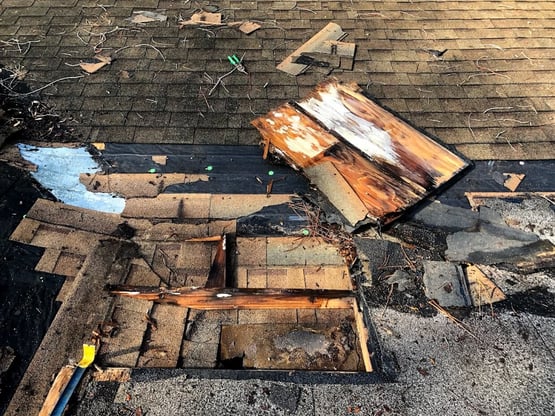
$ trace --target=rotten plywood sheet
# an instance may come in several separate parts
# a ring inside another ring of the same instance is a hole
[[[355,84],[344,85],[333,78],[321,84],[305,98],[293,104],[286,104],[251,122],[260,132],[265,142],[265,154],[271,153],[286,160],[290,165],[298,169],[304,169],[303,173],[314,182],[327,184],[325,194],[334,204],[338,210],[348,217],[347,221],[353,227],[367,220],[379,223],[387,223],[398,217],[401,213],[427,196],[469,166],[468,162],[387,111],[363,95],[361,89]],[[321,167],[325,163],[332,164],[334,169]],[[343,195],[347,198],[340,198],[336,196]]]

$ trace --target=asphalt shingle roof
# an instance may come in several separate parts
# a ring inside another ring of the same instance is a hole
[[[295,1],[222,1],[217,4],[226,21],[250,20],[259,22],[263,28],[247,36],[233,28],[206,29],[177,27],[178,18],[187,18],[206,2],[155,0],[107,0],[98,5],[82,0],[2,0],[0,11],[0,62],[9,68],[28,70],[25,80],[33,89],[64,77],[80,76],[79,62],[100,52],[113,55],[114,63],[94,74],[58,82],[41,91],[43,99],[62,115],[72,117],[76,133],[85,141],[195,143],[202,144],[256,144],[260,136],[249,124],[252,119],[287,100],[301,97],[326,76],[314,70],[294,78],[275,69],[277,64],[330,21],[337,22],[349,35],[346,40],[358,45],[353,71],[338,71],[334,74],[343,81],[355,81],[387,107],[474,159],[553,159],[555,92],[553,88],[555,5],[552,1]],[[225,56],[234,53],[241,55],[251,76],[236,73],[226,78],[224,87],[207,96],[216,79],[231,68]],[[135,24],[128,20],[138,10],[158,11],[168,16],[167,22]],[[448,50],[439,60],[426,49]]]

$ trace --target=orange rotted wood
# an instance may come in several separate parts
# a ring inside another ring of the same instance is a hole
[[[307,308],[316,309],[320,308],[341,309],[347,309],[352,307],[354,301],[353,292],[348,290],[321,290],[299,289],[259,289],[213,288],[194,288],[188,287],[176,289],[168,289],[141,287],[116,286],[108,288],[111,294],[152,301],[159,303],[166,303],[178,305],[182,307],[204,310],[249,309],[302,309]]]
[[[425,188],[436,187],[441,185],[467,166],[467,162],[427,136],[393,115],[363,95],[360,88],[355,84],[344,85],[332,79],[319,85],[312,93],[298,103],[301,108],[331,131],[335,132],[377,164],[386,166],[397,172],[400,177],[405,177]]]
[[[290,104],[285,104],[274,110],[270,111],[267,115],[253,120],[252,124],[259,130],[269,146],[269,150],[274,152],[278,151],[285,158],[296,168],[304,168],[313,165],[323,156],[324,152],[339,141],[336,137],[325,131],[314,121]]]
[[[353,189],[351,201],[356,205],[362,203],[368,211],[367,217],[377,222],[386,223],[396,218],[405,210],[418,202],[466,168],[469,163],[364,96],[356,84],[344,85],[331,78],[321,84],[308,96],[294,104],[286,104],[253,121],[253,125],[258,128],[269,145],[269,152],[286,159],[293,167],[306,169],[330,162],[341,176],[335,183],[327,184],[325,193],[332,202],[335,190],[341,190],[345,196],[351,192],[345,188],[345,182]],[[348,222],[354,223],[360,214],[356,211]],[[342,212],[347,212],[344,207],[333,204]],[[310,171],[304,173],[310,177]]]

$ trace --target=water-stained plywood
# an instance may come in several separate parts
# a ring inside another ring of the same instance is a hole
[[[268,369],[338,370],[343,371],[364,371],[364,364],[357,340],[356,333],[351,321],[347,320],[338,326],[331,326],[327,323],[306,325],[290,324],[275,324],[271,325],[261,324],[223,325],[221,329],[221,336],[219,361],[241,360],[241,366],[245,368]]]
[[[326,184],[321,190],[339,210],[347,215],[346,219],[352,227],[368,219],[377,223],[387,223],[398,217],[403,211],[421,200],[465,169],[470,164],[428,136],[397,117],[366,97],[356,84],[342,84],[333,78],[320,84],[307,97],[292,104],[286,104],[251,122],[262,134],[267,151],[285,159],[292,167],[304,169],[317,182]],[[356,206],[364,206],[365,212],[360,210],[348,211],[342,198],[338,199],[335,195],[344,195]],[[314,168],[324,164],[332,165],[326,170],[337,174],[327,174],[324,180],[320,179],[321,171]]]

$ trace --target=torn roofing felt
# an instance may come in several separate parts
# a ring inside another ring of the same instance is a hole
[[[402,212],[421,200],[469,166],[468,162],[387,111],[363,95],[360,88],[355,84],[345,85],[331,78],[317,86],[314,91],[305,98],[294,103],[287,103],[252,122],[265,140],[265,157],[269,152],[284,159],[295,168],[300,169],[320,189],[354,228],[368,220],[377,223],[387,223],[398,217]]]

